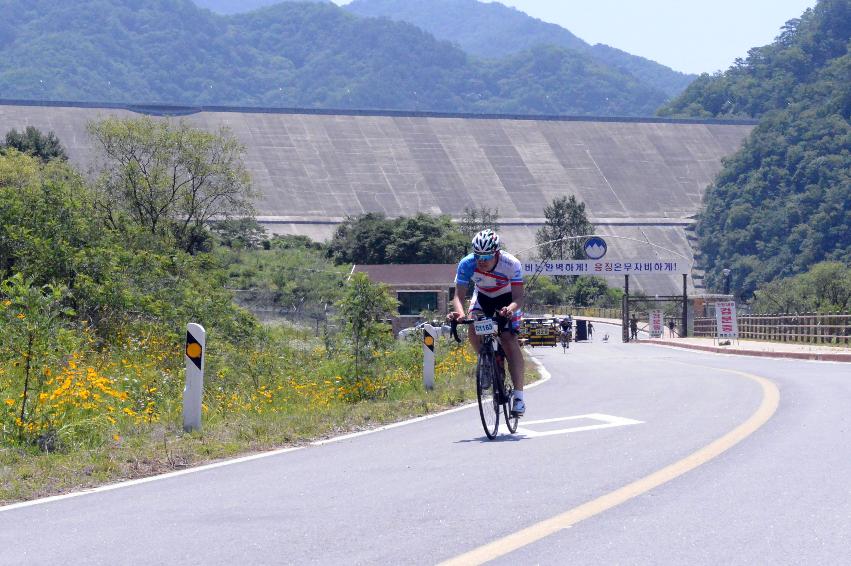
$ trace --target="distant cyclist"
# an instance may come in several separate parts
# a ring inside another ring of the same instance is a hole
[[[569,316],[562,319],[559,324],[561,331],[561,335],[569,342],[572,331],[572,320]]]
[[[524,361],[517,335],[519,330],[524,291],[521,264],[513,255],[500,250],[500,238],[493,230],[487,229],[476,234],[472,241],[473,252],[461,259],[458,265],[455,282],[456,288],[453,300],[453,311],[446,316],[450,320],[465,318],[465,312],[462,301],[467,295],[468,286],[472,283],[474,287],[469,313],[472,317],[478,312],[490,317],[497,313],[510,320],[508,331],[501,335],[502,346],[505,351],[514,388],[514,400],[511,412],[521,417],[525,411],[523,392],[524,382]],[[468,335],[472,347],[478,353],[480,342],[479,337],[471,330]]]

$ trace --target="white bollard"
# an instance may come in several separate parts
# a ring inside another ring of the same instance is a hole
[[[423,380],[425,389],[432,390],[434,386],[435,358],[435,346],[437,334],[437,329],[426,323],[423,327],[424,331],[423,336]]]
[[[187,332],[185,352],[186,376],[183,394],[183,428],[187,432],[201,429],[204,363],[206,332],[202,326],[191,322],[187,327]]]

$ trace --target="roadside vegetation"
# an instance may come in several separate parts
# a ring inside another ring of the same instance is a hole
[[[838,262],[821,262],[811,267],[806,273],[769,282],[756,290],[753,305],[753,312],[757,314],[788,313],[851,313],[851,267]]]
[[[469,373],[473,358],[463,346],[439,345],[435,391],[422,389],[420,344],[394,340],[384,320],[395,310],[395,301],[382,287],[357,276],[347,279],[350,266],[333,264],[323,246],[298,238],[266,238],[244,214],[250,209],[250,184],[241,172],[241,149],[226,130],[212,136],[177,124],[143,120],[96,122],[90,130],[102,142],[102,165],[94,181],[87,180],[67,163],[45,138],[25,147],[5,143],[0,150],[0,334],[0,502],[8,502],[182,467],[220,457],[294,444],[452,406],[471,396]],[[183,345],[186,322],[202,323],[208,333],[202,432],[182,433]],[[286,322],[265,326],[233,301],[233,288],[266,289],[279,304],[296,310],[323,309],[322,327]]]

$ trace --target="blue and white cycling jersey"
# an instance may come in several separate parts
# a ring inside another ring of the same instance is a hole
[[[493,270],[486,272],[477,269],[474,254],[467,255],[459,262],[455,280],[456,284],[469,285],[472,280],[478,293],[492,298],[511,292],[511,286],[523,285],[521,262],[512,255],[500,250],[498,261]]]

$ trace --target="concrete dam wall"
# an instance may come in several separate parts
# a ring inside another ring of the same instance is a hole
[[[721,168],[721,159],[737,151],[755,124],[647,119],[596,119],[458,116],[394,113],[343,113],[210,108],[198,111],[160,107],[143,111],[158,114],[180,114],[193,125],[212,131],[226,125],[246,147],[246,164],[261,195],[257,203],[258,219],[273,233],[304,234],[323,241],[346,216],[379,210],[392,217],[423,212],[461,217],[465,207],[485,206],[498,209],[505,245],[523,259],[531,258],[535,232],[543,222],[543,208],[557,196],[574,195],[585,204],[598,233],[621,237],[610,241],[606,259],[626,261],[694,257],[687,234],[706,188]],[[88,105],[67,106],[0,102],[0,133],[29,126],[56,133],[75,164],[86,170],[92,165],[96,151],[84,128],[89,121],[108,116],[131,117],[139,114],[128,108]],[[633,277],[630,288],[661,294],[682,292],[680,276]],[[673,253],[640,242],[651,242]]]

